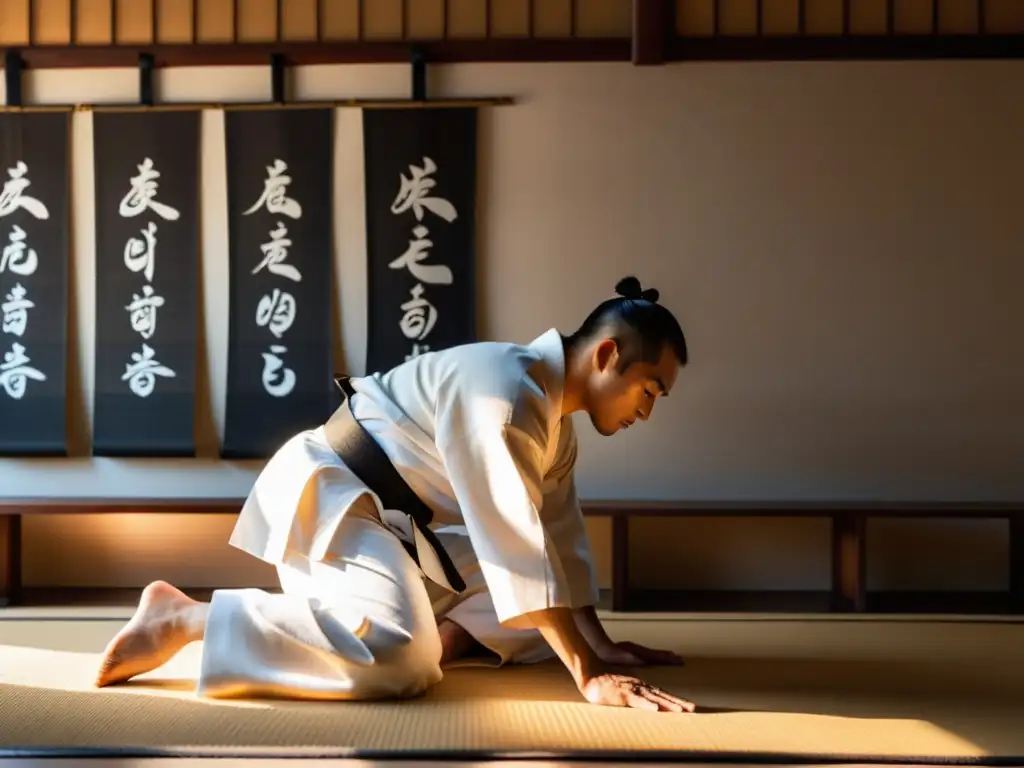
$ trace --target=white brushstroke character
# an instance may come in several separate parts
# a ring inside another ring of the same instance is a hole
[[[157,309],[165,305],[165,298],[155,293],[153,286],[148,284],[143,287],[141,296],[137,293],[133,294],[133,301],[125,307],[130,314],[130,320],[132,329],[137,332],[145,339],[150,340],[155,333],[157,321]]]
[[[302,279],[300,271],[293,265],[284,263],[288,256],[288,249],[293,244],[292,240],[286,237],[288,232],[287,228],[282,224],[278,223],[278,227],[270,232],[271,240],[261,246],[261,250],[264,254],[263,260],[252,270],[252,274],[256,274],[262,269],[266,268],[272,274],[298,282]]]
[[[23,345],[15,342],[9,352],[5,353],[3,361],[0,365],[0,385],[11,398],[20,400],[26,393],[28,380],[43,382],[47,379],[46,375],[37,369],[28,365],[31,361]]]
[[[155,169],[153,160],[147,156],[141,164],[137,166],[139,173],[130,179],[130,190],[124,197],[119,206],[119,212],[122,217],[133,217],[139,215],[147,210],[151,210],[159,216],[168,221],[176,221],[180,216],[179,211],[168,205],[156,200],[158,189],[158,179],[162,174]]]
[[[284,354],[287,350],[286,346],[272,345],[268,352],[262,353],[264,364],[262,382],[267,393],[275,397],[285,397],[291,393],[296,384],[297,378],[295,373],[292,369],[284,367],[284,363],[279,356]]]
[[[293,179],[286,174],[288,164],[277,158],[273,165],[266,167],[268,173],[261,196],[243,215],[250,215],[264,206],[271,214],[281,214],[298,220],[302,215],[302,208],[299,202],[287,196],[287,188]]]
[[[176,376],[175,372],[155,359],[155,352],[149,345],[142,343],[142,353],[136,352],[131,355],[132,362],[126,365],[126,370],[120,380],[129,382],[129,387],[133,394],[141,398],[147,397],[154,391],[157,376],[172,378]]]
[[[422,166],[410,165],[410,177],[400,174],[400,189],[391,207],[392,214],[400,214],[412,208],[418,221],[422,221],[425,208],[450,223],[454,221],[458,215],[456,208],[451,202],[444,198],[427,196],[438,182],[430,176],[439,169],[430,157],[424,157]]]
[[[150,222],[145,229],[141,230],[143,238],[134,237],[129,239],[125,246],[124,253],[124,262],[126,267],[134,272],[143,272],[147,281],[152,282],[155,270],[156,248],[157,242],[156,238],[157,226],[155,222]]]
[[[0,311],[2,318],[0,329],[3,333],[19,336],[23,336],[27,326],[28,310],[35,307],[35,303],[26,298],[27,290],[18,282],[6,296],[4,301],[0,305]]]
[[[36,251],[26,243],[26,231],[17,225],[13,225],[9,236],[9,240],[0,255],[0,273],[6,271],[23,276],[30,276],[35,273],[38,267],[39,261]]]
[[[400,327],[404,335],[410,339],[423,340],[431,331],[436,323],[438,315],[437,309],[427,300],[422,297],[425,289],[422,284],[418,283],[410,291],[412,298],[400,306],[404,314],[400,322]]]
[[[8,178],[0,192],[0,217],[10,215],[20,208],[26,211],[37,219],[45,220],[49,218],[49,212],[44,203],[37,199],[25,194],[25,190],[32,184],[27,175],[28,165],[22,161],[18,161],[14,168],[8,168]]]
[[[291,327],[296,317],[297,307],[294,296],[275,288],[271,294],[265,294],[261,299],[257,307],[256,318],[257,325],[261,327],[268,327],[272,334],[279,339]]]

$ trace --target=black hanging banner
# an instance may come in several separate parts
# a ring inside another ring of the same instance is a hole
[[[199,111],[169,111],[95,112],[94,119],[95,214],[96,228],[96,345],[93,453],[100,456],[193,456],[195,452],[194,423],[196,377],[198,288]]]
[[[227,111],[225,121],[228,190],[230,314],[227,401],[222,457],[231,459],[266,458],[297,432],[322,425],[336,405],[332,376],[332,329],[333,111],[329,109],[274,109]]]
[[[66,456],[66,381],[69,237],[69,112],[0,113],[0,250],[0,456]]]
[[[475,233],[477,108],[401,108],[363,111],[365,163],[369,306],[368,317],[367,373],[382,372],[428,351],[435,351],[475,341]]]

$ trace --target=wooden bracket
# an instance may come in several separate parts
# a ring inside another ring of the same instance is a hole
[[[410,62],[412,70],[412,90],[411,97],[413,101],[426,101],[427,97],[426,78],[426,56],[424,50],[419,46],[414,46],[411,51],[410,58]]]
[[[625,514],[617,514],[612,517],[612,610],[619,612],[627,611],[629,606],[629,517]]]
[[[1009,574],[1010,610],[1014,613],[1024,613],[1024,520],[1018,515],[1009,518]]]
[[[285,63],[283,54],[278,53],[274,53],[270,55],[271,71],[271,79],[272,101],[275,103],[282,104],[286,101],[285,88]]]
[[[21,583],[21,516],[17,514],[5,514],[0,516],[0,606],[16,604],[20,601]]]
[[[832,515],[833,610],[843,612],[864,612],[866,608],[866,515],[855,512],[843,512]]]
[[[153,54],[143,53],[138,57],[139,81],[139,101],[142,106],[154,106],[154,78],[155,60]]]
[[[22,107],[22,72],[24,63],[19,51],[15,49],[8,49],[5,53],[5,62],[6,102],[7,106]]]
[[[663,65],[669,57],[669,41],[675,38],[674,3],[669,0],[633,0],[632,49],[632,64],[639,66]]]

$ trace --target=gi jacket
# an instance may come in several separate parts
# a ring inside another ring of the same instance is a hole
[[[561,417],[565,362],[560,334],[552,329],[527,345],[493,342],[476,343],[422,355],[387,372],[353,379],[352,407],[356,417],[384,450],[404,480],[434,513],[434,528],[464,527],[478,559],[500,623],[511,628],[532,626],[520,618],[526,613],[554,607],[578,608],[598,602],[595,570],[574,480],[577,444],[571,417]],[[229,543],[269,563],[281,563],[289,550],[314,560],[324,559],[338,524],[354,501],[365,492],[373,497],[384,520],[414,541],[426,577],[450,588],[422,535],[410,524],[401,526],[402,510],[387,510],[329,447],[320,428],[293,437],[269,461],[245,503]]]

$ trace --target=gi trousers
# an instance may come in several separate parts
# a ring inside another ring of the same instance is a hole
[[[500,626],[468,536],[459,530],[437,533],[468,587],[462,594],[454,594],[426,579],[395,533],[382,522],[371,499],[364,495],[345,513],[325,558],[316,562],[292,552],[278,568],[282,595],[258,589],[227,589],[214,592],[205,630],[197,695],[214,698],[266,696],[307,699],[366,700],[413,697],[423,693],[443,679],[438,621],[444,617],[463,627],[489,653],[462,663],[488,666],[535,663],[556,657],[538,630],[510,630]]]

